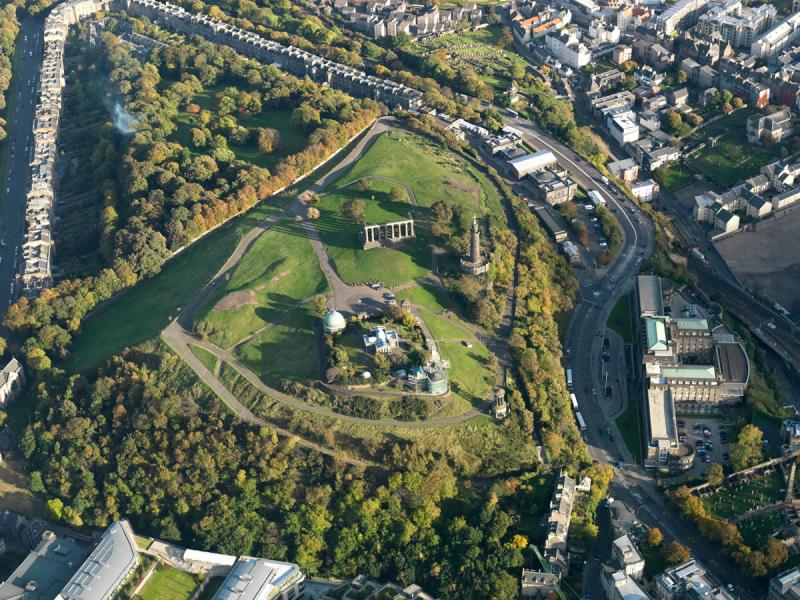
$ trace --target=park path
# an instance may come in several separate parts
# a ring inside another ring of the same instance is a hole
[[[347,463],[360,466],[376,466],[372,462],[344,455],[298,435],[256,415],[222,384],[217,374],[211,372],[192,352],[190,343],[201,347],[228,363],[251,384],[271,398],[297,409],[355,424],[375,426],[392,426],[416,429],[455,425],[470,420],[481,413],[476,408],[458,415],[430,419],[425,421],[403,421],[392,419],[372,420],[340,414],[330,409],[305,402],[268,386],[253,372],[233,356],[232,352],[201,340],[191,333],[193,314],[230,275],[258,238],[286,217],[303,214],[306,206],[298,197],[281,210],[274,212],[247,233],[212,279],[162,332],[161,337],[218,396],[239,418],[254,425],[271,427],[281,434],[297,440],[298,444]],[[364,300],[384,304],[382,293],[367,286],[350,286],[344,283],[336,272],[313,224],[306,219],[303,224],[321,267],[331,283],[335,303],[350,306],[357,304],[364,305]],[[309,189],[318,193],[344,174],[380,134],[394,129],[392,118],[384,118],[376,121],[367,133],[335,169],[319,178]],[[413,191],[406,186],[410,199],[416,203]]]

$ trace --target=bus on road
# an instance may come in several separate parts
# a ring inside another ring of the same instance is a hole
[[[578,426],[581,431],[585,431],[587,429],[586,424],[582,415],[580,411],[578,411],[575,413]]]

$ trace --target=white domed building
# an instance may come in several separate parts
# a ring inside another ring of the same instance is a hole
[[[346,328],[346,321],[343,315],[335,309],[330,309],[323,318],[323,329],[326,334],[338,334]]]

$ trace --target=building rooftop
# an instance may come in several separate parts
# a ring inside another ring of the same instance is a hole
[[[305,577],[296,564],[243,556],[238,559],[212,600],[271,600],[278,597],[284,589]]]
[[[127,519],[113,523],[107,528],[98,544],[62,590],[56,600],[104,600],[110,598],[115,590],[119,587],[138,562],[138,551],[133,532]]]
[[[716,379],[716,374],[713,366],[699,365],[684,365],[677,367],[664,367],[661,369],[663,377],[670,379]]]
[[[663,319],[651,318],[645,319],[646,329],[647,350],[651,352],[664,351],[668,350],[668,343],[665,324]]]
[[[56,597],[82,563],[89,553],[89,548],[71,538],[59,537],[47,530],[42,536],[42,540],[5,581],[0,586],[0,600],[52,600]]]
[[[660,278],[658,276],[646,275],[641,275],[637,277],[637,284],[640,312],[642,316],[657,316],[663,314],[663,303]]]
[[[717,367],[724,381],[736,383],[749,383],[749,362],[745,351],[739,343],[722,343],[715,346]]]
[[[675,325],[678,331],[709,331],[709,325],[707,320],[703,318],[689,318],[677,317],[672,319],[672,321]]]
[[[648,423],[650,434],[650,439],[654,441],[661,440],[671,443],[675,442],[677,438],[676,433],[676,425],[674,407],[669,390],[651,387],[647,390],[648,410]]]

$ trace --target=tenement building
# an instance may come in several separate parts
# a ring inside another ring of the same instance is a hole
[[[646,444],[645,467],[689,468],[693,461],[693,451],[679,441],[676,420],[677,414],[707,414],[719,412],[721,405],[739,402],[743,397],[749,381],[749,363],[745,351],[733,334],[720,325],[713,329],[706,318],[671,317],[662,290],[671,288],[672,284],[656,276],[642,275],[637,278],[637,296],[639,312],[642,320],[642,360],[644,379],[643,400],[646,417],[645,440]]]

